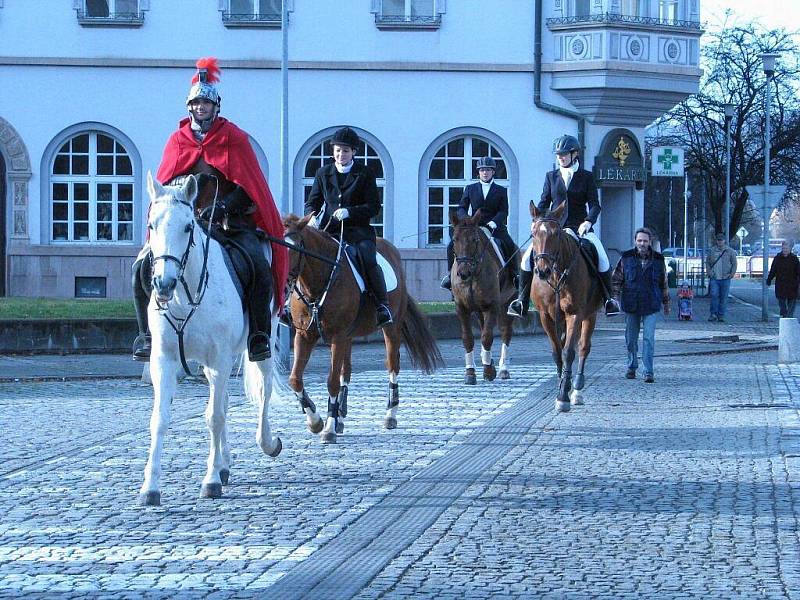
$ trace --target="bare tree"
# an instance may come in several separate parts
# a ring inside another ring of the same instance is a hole
[[[748,197],[745,186],[763,183],[764,164],[765,94],[766,78],[763,73],[760,55],[765,52],[779,52],[780,56],[772,83],[771,138],[771,183],[788,185],[787,197],[796,197],[800,187],[800,75],[799,55],[796,35],[782,29],[765,30],[755,23],[744,27],[722,28],[709,34],[702,51],[705,73],[701,81],[700,92],[688,98],[654,123],[647,140],[648,146],[674,145],[686,148],[686,165],[694,177],[699,177],[709,203],[709,221],[716,232],[724,231],[725,181],[725,121],[723,105],[728,101],[737,107],[731,123],[731,212],[730,231],[732,236],[747,217]]]

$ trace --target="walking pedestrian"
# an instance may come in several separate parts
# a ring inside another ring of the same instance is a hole
[[[654,383],[654,368],[653,364],[655,329],[660,310],[666,318],[670,312],[670,300],[668,291],[664,256],[652,249],[652,232],[647,228],[638,228],[635,233],[634,241],[635,247],[623,253],[612,274],[612,285],[616,296],[620,298],[621,309],[625,314],[626,324],[625,335],[628,357],[628,366],[625,377],[629,379],[635,379],[638,366],[638,341],[640,329],[642,333],[642,359],[645,383]]]
[[[719,233],[715,237],[715,246],[710,248],[706,260],[707,273],[709,278],[709,291],[711,298],[711,304],[709,321],[724,322],[731,281],[737,270],[737,257],[735,251],[726,244],[725,234]]]
[[[771,285],[772,281],[775,280],[775,294],[779,304],[781,318],[793,318],[800,282],[800,260],[791,250],[792,246],[789,241],[783,241],[781,247],[781,253],[774,258],[768,274],[767,286]]]

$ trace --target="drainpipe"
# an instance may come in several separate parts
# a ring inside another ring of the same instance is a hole
[[[577,120],[578,132],[578,141],[583,150],[585,147],[585,127],[586,119],[581,113],[560,107],[552,104],[546,103],[541,100],[541,78],[542,74],[541,70],[542,58],[542,26],[543,22],[542,7],[542,0],[535,0],[535,28],[534,51],[534,102],[536,107],[560,115],[569,117]]]

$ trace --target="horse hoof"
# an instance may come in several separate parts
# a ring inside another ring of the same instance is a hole
[[[330,431],[326,431],[321,434],[320,439],[323,444],[337,444],[337,433]]]
[[[489,365],[484,365],[483,370],[483,380],[493,381],[496,377],[497,373],[496,369],[493,364]]]
[[[160,506],[160,500],[161,496],[159,491],[151,491],[139,494],[139,504],[142,506]]]
[[[222,483],[211,483],[209,484],[202,484],[201,489],[200,498],[210,498],[214,499],[222,497]]]
[[[569,412],[570,408],[570,404],[568,401],[556,400],[555,404],[555,408],[557,412]]]
[[[498,374],[499,379],[503,380],[507,380],[510,379],[510,374],[508,370],[501,370]]]
[[[282,450],[282,443],[281,439],[277,436],[277,442],[275,450],[274,450],[270,453],[267,455],[273,458],[277,457],[281,452]]]
[[[475,369],[471,368],[468,368],[465,373],[465,381],[464,381],[466,385],[477,385],[477,380],[476,376]]]
[[[220,478],[222,485],[228,485],[230,475],[230,471],[227,469],[221,469],[220,472]]]
[[[319,434],[322,430],[324,426],[324,422],[321,418],[317,418],[315,422],[311,424],[307,423],[308,430],[314,434]]]
[[[387,429],[391,430],[397,428],[397,419],[394,417],[386,417],[384,420],[384,427]]]
[[[336,433],[340,435],[343,434],[344,430],[344,425],[343,421],[339,420],[337,420],[336,427],[335,426]]]
[[[580,390],[573,389],[569,394],[571,403],[572,405],[577,406],[584,405],[584,401]]]

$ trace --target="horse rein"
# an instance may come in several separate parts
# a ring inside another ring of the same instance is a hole
[[[184,342],[184,331],[189,321],[200,305],[207,289],[209,279],[208,264],[208,256],[211,238],[210,234],[206,234],[206,238],[203,248],[203,261],[196,292],[192,293],[185,277],[185,272],[191,249],[195,245],[194,234],[197,224],[194,214],[194,205],[190,202],[176,200],[180,203],[192,209],[192,221],[188,228],[189,234],[186,247],[180,259],[173,255],[165,254],[155,257],[151,257],[151,267],[159,260],[176,262],[178,266],[177,278],[183,287],[187,297],[190,308],[189,313],[184,317],[178,317],[171,310],[169,305],[170,301],[162,302],[156,297],[157,309],[175,332],[178,338],[181,363],[187,375],[192,376],[185,357]],[[212,208],[211,222],[217,203],[219,188],[219,181],[215,175],[208,175],[215,180],[216,185]]]
[[[539,260],[544,260],[557,278],[555,286],[549,277],[545,281],[557,295],[559,294],[565,283],[566,279],[570,272],[577,255],[573,254],[572,258],[564,271],[559,270],[558,264],[560,257],[560,253],[551,254],[542,252],[534,254],[531,258],[533,265],[533,270],[536,275],[540,275],[540,270],[535,263]],[[532,230],[537,223],[549,222],[558,224],[557,235],[559,238],[564,235],[560,221],[550,218],[540,218],[533,221]]]
[[[466,282],[478,274],[483,265],[484,260],[490,240],[490,236],[484,236],[484,242],[481,249],[476,258],[474,254],[469,256],[463,255],[455,258],[457,264],[467,264],[475,268],[465,280]],[[480,235],[484,235],[481,231],[481,226],[477,226]]]

